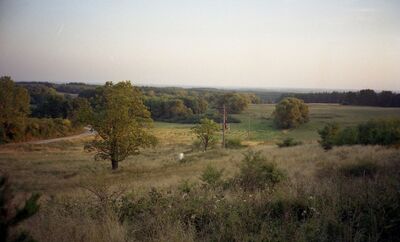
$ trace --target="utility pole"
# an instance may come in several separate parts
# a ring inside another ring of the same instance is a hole
[[[225,137],[226,121],[226,111],[225,104],[223,104],[223,114],[222,129],[222,148],[225,148]]]
[[[249,141],[250,139],[250,111],[248,114],[248,122],[247,137]]]

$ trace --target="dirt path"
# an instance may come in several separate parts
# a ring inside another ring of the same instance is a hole
[[[69,136],[57,138],[42,140],[31,141],[22,143],[23,144],[46,144],[60,141],[73,140],[71,139],[83,138],[89,136],[95,135],[97,133],[92,131],[88,128],[84,128],[85,130],[83,133],[76,135]]]

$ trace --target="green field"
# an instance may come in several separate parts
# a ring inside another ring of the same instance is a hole
[[[400,108],[363,107],[359,106],[346,106],[334,104],[309,104],[310,116],[310,122],[303,125],[298,128],[291,130],[277,130],[274,125],[271,116],[274,109],[275,105],[271,104],[252,104],[245,112],[233,116],[240,119],[242,123],[236,123],[230,124],[230,131],[228,131],[228,137],[238,137],[243,140],[258,141],[272,144],[286,137],[289,137],[306,142],[315,142],[319,137],[317,131],[329,122],[336,122],[343,126],[350,126],[373,119],[388,118],[400,118]],[[165,129],[189,130],[192,125],[169,123],[157,122],[155,125],[156,128]]]

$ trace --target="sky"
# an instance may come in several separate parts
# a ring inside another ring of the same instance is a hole
[[[140,1],[108,0],[0,0],[0,75],[9,75],[16,81],[49,81],[60,82],[77,81],[95,83],[110,81],[130,80],[139,85],[230,87],[351,89],[371,88],[377,90],[400,90],[400,0],[337,0],[333,1],[309,0],[147,0]]]

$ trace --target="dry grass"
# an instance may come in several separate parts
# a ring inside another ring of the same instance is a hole
[[[114,172],[110,171],[110,164],[106,161],[94,161],[92,155],[83,150],[83,140],[71,142],[65,141],[42,145],[22,144],[10,145],[0,147],[0,169],[10,174],[17,190],[25,192],[39,191],[49,196],[60,194],[76,193],[77,187],[95,179],[105,181],[111,184],[124,184],[137,191],[146,190],[151,187],[168,188],[177,184],[186,179],[197,181],[201,173],[208,164],[212,164],[218,168],[224,168],[226,176],[231,176],[237,171],[238,163],[243,158],[242,153],[247,149],[259,150],[269,159],[277,163],[279,167],[287,171],[290,176],[294,178],[311,176],[316,169],[325,163],[345,163],[350,161],[367,159],[382,162],[389,159],[400,158],[398,150],[376,146],[365,146],[339,147],[327,152],[322,149],[316,144],[308,144],[300,146],[280,149],[273,145],[252,144],[247,148],[235,150],[223,150],[218,148],[205,152],[193,151],[190,144],[192,137],[183,130],[173,131],[166,129],[158,133],[162,136],[169,132],[178,132],[183,136],[176,138],[164,138],[156,148],[144,150],[140,155],[129,158],[121,163],[119,171]],[[177,156],[182,152],[186,153],[185,163],[180,163]],[[173,133],[169,136],[178,135]]]

